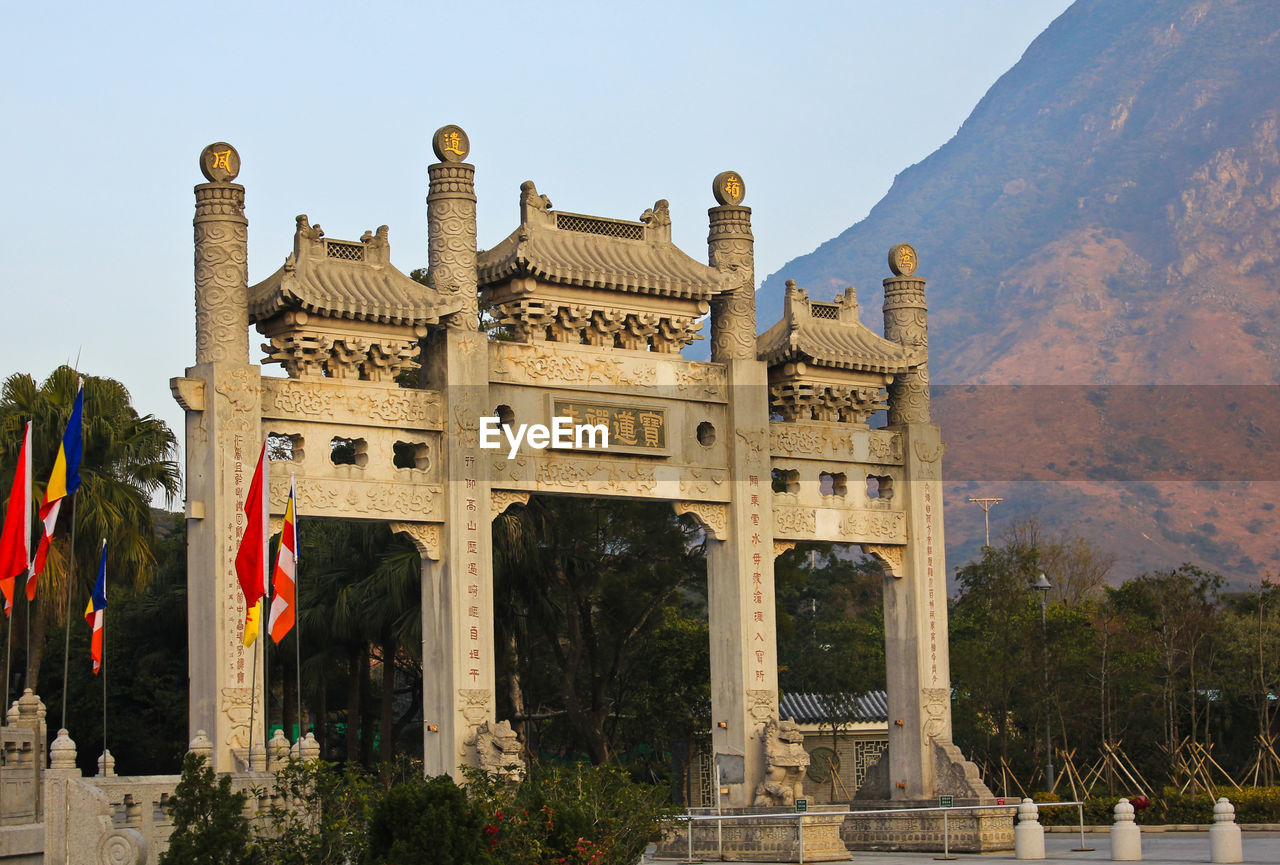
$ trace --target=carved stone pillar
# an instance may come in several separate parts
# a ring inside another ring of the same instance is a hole
[[[245,191],[244,186],[230,182],[238,173],[240,161],[237,153],[230,144],[218,143],[205,148],[201,156],[201,170],[210,181],[195,187],[196,208],[194,220],[196,327],[196,363],[225,361],[247,364],[249,359],[247,295],[247,220],[244,215]]]
[[[440,162],[429,166],[428,219],[428,268],[430,284],[440,291],[459,292],[463,302],[460,311],[448,319],[448,325],[476,330],[478,326],[476,197],[474,183],[475,166],[463,162],[469,150],[469,139],[459,127],[451,125],[437,131],[433,139],[433,149]]]
[[[256,721],[251,740],[258,746],[265,744],[261,670],[254,690],[254,666],[261,663],[261,654],[243,647],[244,600],[234,571],[234,557],[245,526],[243,507],[262,443],[260,369],[248,363],[247,275],[245,260],[247,224],[243,214],[244,188],[231,182],[239,171],[239,156],[232,146],[220,142],[204,149],[200,166],[209,182],[195,187],[195,276],[197,319],[197,365],[187,368],[185,377],[171,379],[171,391],[186,413],[186,509],[188,542],[189,738],[204,729],[212,741],[212,767],[219,772],[247,769],[251,715]]]
[[[492,579],[492,535],[493,499],[489,474],[493,451],[480,449],[479,419],[495,410],[488,394],[488,336],[474,328],[457,327],[435,332],[429,339],[425,367],[429,386],[444,393],[446,421],[440,456],[444,479],[443,523],[436,562],[424,559],[422,621],[424,668],[430,671],[424,684],[424,766],[428,775],[447,773],[457,778],[459,765],[481,766],[480,728],[495,721],[495,642]]]
[[[740,176],[733,172],[723,172],[713,181],[713,191],[720,206],[710,208],[708,212],[710,225],[708,238],[709,264],[724,273],[733,275],[734,286],[711,301],[711,359],[718,363],[736,359],[756,360],[756,325],[754,259],[754,240],[751,228],[751,209],[739,205],[745,193],[745,186]]]
[[[884,292],[883,310],[885,338],[907,347],[928,349],[927,308],[925,297],[925,279],[914,275],[918,260],[914,248],[907,244],[898,244],[889,251],[889,263],[894,276],[883,280]],[[930,418],[928,366],[926,362],[913,372],[897,376],[888,389],[889,399],[888,424],[893,425],[908,423],[928,423]]]

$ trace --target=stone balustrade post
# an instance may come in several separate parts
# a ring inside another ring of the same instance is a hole
[[[1224,797],[1219,798],[1213,809],[1214,822],[1209,831],[1211,863],[1242,863],[1242,841],[1241,828],[1235,821],[1235,807]]]
[[[1134,808],[1127,798],[1121,798],[1114,809],[1114,821],[1110,833],[1111,857],[1113,861],[1142,861],[1141,845],[1141,830],[1135,821]]]
[[[1017,809],[1018,822],[1015,828],[1015,858],[1021,860],[1043,860],[1045,856],[1044,826],[1039,822],[1038,807],[1031,798],[1024,798]]]
[[[314,762],[320,759],[320,747],[314,736],[314,732],[308,732],[299,744],[299,751],[301,759],[305,762]]]
[[[98,777],[113,777],[116,775],[115,768],[115,758],[111,755],[109,750],[105,749],[98,759]]]
[[[61,728],[49,749],[50,755],[49,772],[62,776],[80,777],[81,773],[77,767],[77,750],[76,745],[65,728]]]
[[[212,766],[213,744],[207,735],[205,730],[199,729],[190,742],[188,748],[188,753],[204,757],[206,766]]]
[[[277,729],[267,744],[268,764],[268,770],[274,773],[283,769],[289,758],[290,744],[284,735],[283,730]]]

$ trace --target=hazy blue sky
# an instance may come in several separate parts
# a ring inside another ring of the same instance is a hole
[[[480,246],[492,246],[515,226],[519,182],[532,178],[559,209],[633,219],[660,197],[670,200],[676,241],[694,257],[704,258],[711,178],[725,168],[743,173],[754,222],[759,280],[862,218],[900,172],[948,140],[983,94],[1068,3],[1064,0],[916,0],[832,3],[313,3],[279,6],[207,0],[197,3],[8,3],[0,65],[0,169],[5,176],[0,208],[0,296],[9,317],[0,353],[0,373],[31,372],[39,378],[80,354],[82,369],[124,381],[140,411],[158,414],[182,436],[182,414],[169,395],[168,380],[194,361],[191,222],[199,152],[210,141],[229,140],[241,153],[248,208],[251,283],[270,275],[290,250],[295,214],[306,213],[332,237],[356,239],[365,230],[389,224],[393,262],[404,271],[426,264],[425,191],[431,132],[449,122],[468,131],[478,178]]]

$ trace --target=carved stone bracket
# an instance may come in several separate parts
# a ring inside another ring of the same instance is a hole
[[[796,541],[778,540],[773,540],[773,553],[775,558],[792,549],[794,549],[797,543]]]
[[[691,513],[712,538],[719,541],[724,541],[728,539],[728,506],[724,504],[718,504],[701,502],[674,501],[673,505],[676,515]]]
[[[495,518],[500,515],[513,505],[527,505],[531,495],[527,492],[519,492],[500,490],[491,490],[492,513]]]
[[[440,561],[442,557],[441,525],[436,523],[396,522],[390,522],[390,527],[393,533],[403,533],[410,538],[421,555],[434,561]]]
[[[861,549],[866,554],[871,555],[881,562],[888,573],[895,578],[900,579],[905,576],[903,567],[904,561],[905,547],[897,545],[862,544]]]

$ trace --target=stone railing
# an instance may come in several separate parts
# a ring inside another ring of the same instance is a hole
[[[44,862],[48,865],[67,863],[100,863],[104,865],[154,865],[167,846],[173,828],[168,806],[180,779],[180,775],[116,776],[109,752],[99,759],[99,775],[85,779],[76,767],[75,745],[63,729],[50,749],[51,763],[44,782]],[[248,793],[244,814],[255,824],[265,824],[273,807],[285,805],[274,793],[274,773],[285,765],[290,751],[289,743],[278,733],[268,745],[271,770],[232,773],[232,791]],[[302,760],[318,759],[319,747],[311,733],[300,743]],[[193,753],[209,755],[211,746],[201,730],[188,749]]]
[[[19,700],[14,701],[7,713],[5,726],[0,727],[0,826],[6,827],[37,823],[42,817],[40,790],[43,779],[44,727],[45,706],[28,688]]]

